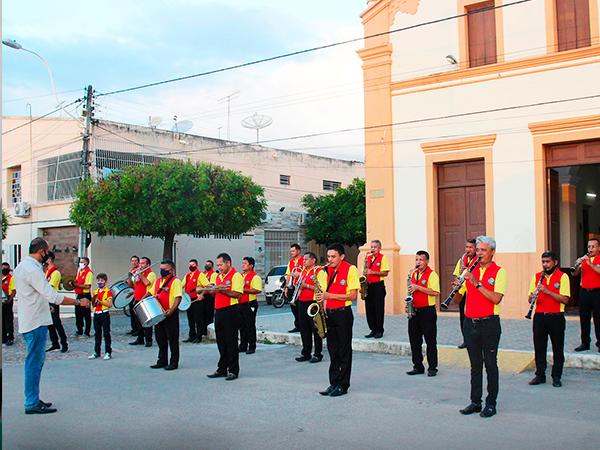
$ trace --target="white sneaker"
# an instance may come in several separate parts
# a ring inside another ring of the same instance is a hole
[[[99,356],[99,355],[95,353],[91,355],[87,358],[91,360],[93,359],[97,359]]]
[[[111,359],[111,355],[110,353],[106,353],[104,357],[102,358],[105,360],[109,360]]]

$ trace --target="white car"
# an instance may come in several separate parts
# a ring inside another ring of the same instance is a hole
[[[272,304],[272,299],[274,294],[282,289],[281,276],[285,277],[285,274],[287,269],[287,265],[279,265],[272,268],[267,275],[264,280],[264,291],[267,304]]]

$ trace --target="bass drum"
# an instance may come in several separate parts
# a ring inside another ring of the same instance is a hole
[[[134,305],[134,311],[143,327],[149,328],[159,323],[166,318],[163,308],[155,297],[151,296],[144,299],[138,302]]]
[[[191,298],[188,292],[183,291],[181,301],[179,305],[178,309],[182,311],[187,311],[191,305]]]
[[[112,294],[113,298],[113,303],[116,308],[124,308],[133,300],[133,296],[127,297],[127,294],[132,293],[134,289],[126,284],[123,280],[115,283],[109,288]]]

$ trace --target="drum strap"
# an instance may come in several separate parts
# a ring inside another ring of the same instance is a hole
[[[169,286],[171,281],[175,278],[173,274],[168,280],[164,283],[163,284],[159,290],[156,294],[157,295],[159,295],[164,289],[164,288]]]

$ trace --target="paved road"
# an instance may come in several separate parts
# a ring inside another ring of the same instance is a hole
[[[180,369],[172,372],[150,370],[148,366],[155,362],[157,348],[116,351],[112,361],[88,360],[74,351],[61,359],[48,360],[43,372],[42,399],[55,403],[60,412],[45,416],[25,416],[23,408],[23,364],[16,361],[3,367],[3,448],[11,450],[130,449],[233,449],[448,449],[597,449],[600,436],[598,405],[600,401],[599,376],[597,371],[567,370],[563,379],[565,387],[558,389],[547,385],[532,387],[526,385],[533,373],[501,374],[501,388],[497,416],[490,419],[461,416],[457,411],[468,403],[468,370],[443,366],[438,377],[408,377],[403,373],[412,367],[409,357],[354,352],[353,377],[349,395],[337,398],[322,397],[316,392],[327,387],[327,359],[321,364],[297,363],[293,359],[300,352],[293,346],[260,344],[255,355],[241,355],[241,376],[237,381],[211,380],[204,376],[214,370],[218,355],[215,344],[183,345]]]

